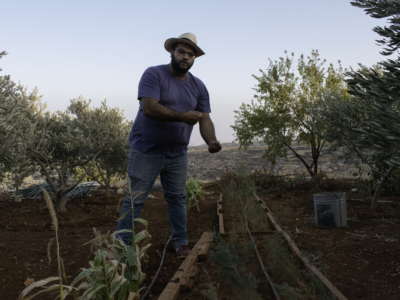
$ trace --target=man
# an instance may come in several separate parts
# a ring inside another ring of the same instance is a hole
[[[157,66],[148,68],[143,74],[139,84],[138,98],[140,106],[129,137],[129,143],[131,147],[128,166],[128,173],[131,185],[131,191],[138,191],[142,192],[134,201],[134,217],[138,218],[152,186],[159,174],[168,208],[169,222],[172,233],[172,239],[178,258],[186,258],[190,251],[187,241],[186,222],[186,194],[185,189],[188,169],[187,148],[192,130],[194,125],[199,122],[202,137],[207,144],[210,153],[215,153],[221,150],[221,145],[216,139],[214,127],[209,115],[210,111],[209,94],[203,82],[188,72],[192,66],[195,59],[205,54],[197,45],[195,34],[186,33],[176,38],[169,38],[164,45],[165,49],[172,54],[170,64]],[[119,221],[117,230],[132,228],[131,213],[130,211],[125,218]],[[128,194],[124,200],[121,216],[131,208],[131,203]],[[131,240],[131,233],[118,234],[127,243]]]

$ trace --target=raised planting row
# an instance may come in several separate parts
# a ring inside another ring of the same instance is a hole
[[[274,237],[278,236],[279,240],[284,240],[285,244],[292,256],[304,269],[308,270],[308,274],[312,273],[323,286],[325,290],[321,293],[325,294],[322,299],[336,299],[343,300],[347,299],[302,253],[287,233],[282,229],[270,208],[266,204],[263,200],[258,197],[254,192],[252,196],[248,196],[245,205],[240,197],[239,199],[243,210],[241,211],[236,207],[232,206],[232,203],[227,203],[223,201],[224,197],[221,192],[217,207],[217,213],[219,220],[219,228],[220,236],[225,237],[232,235],[243,236],[244,230],[242,225],[233,223],[238,216],[244,218],[248,232],[249,237],[252,241],[256,252],[260,260],[261,268],[265,269],[257,249],[257,245],[263,249],[263,254],[269,256],[269,249],[264,249],[269,247],[267,240],[269,238],[260,239],[260,236],[271,237],[271,233],[274,233]],[[256,215],[247,212],[253,203],[257,202],[267,220],[269,225],[274,230],[250,230],[252,218],[257,219]],[[285,282],[278,284],[278,291],[280,295],[291,299],[290,295],[294,296],[296,292],[300,294],[301,290],[310,290],[302,283],[297,279],[294,281],[300,288],[285,286],[289,284]],[[270,279],[266,272],[265,273],[272,290],[270,294],[274,291],[274,285]],[[272,272],[271,278],[283,279],[276,275],[281,272]],[[253,235],[258,236],[259,243],[254,242]],[[293,264],[289,264],[289,267],[284,267],[282,263],[282,268],[291,269]],[[270,255],[278,259],[279,255]],[[281,299],[276,294],[274,293],[276,299]],[[288,270],[291,273],[296,273],[296,271]],[[273,269],[273,267],[267,266],[267,269]],[[299,273],[300,276],[304,276],[305,273]],[[314,285],[318,285],[313,279]],[[253,197],[253,201],[248,199]],[[310,280],[309,276],[305,276]],[[313,295],[309,294],[309,297]]]

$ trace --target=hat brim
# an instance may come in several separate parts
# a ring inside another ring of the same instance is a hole
[[[205,54],[196,44],[192,42],[187,39],[171,38],[166,40],[164,46],[166,50],[166,51],[171,52],[172,48],[172,46],[176,43],[184,43],[189,45],[195,49],[196,50],[196,54],[195,56],[196,58],[201,56]]]

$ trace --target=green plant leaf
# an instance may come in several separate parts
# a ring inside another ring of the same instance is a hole
[[[73,285],[80,280],[85,277],[91,274],[92,273],[92,269],[90,268],[88,269],[83,269],[83,271],[75,278],[71,284],[72,285]]]
[[[133,247],[131,246],[127,246],[127,257],[129,264],[129,266],[135,266],[137,263],[137,254]]]
[[[48,283],[52,281],[60,280],[60,278],[58,277],[51,277],[41,280],[38,281],[31,284],[22,291],[18,299],[18,300],[22,299],[33,289],[37,287],[42,287],[46,285]]]
[[[128,213],[133,209],[131,208],[125,212],[121,217],[116,220],[116,222],[118,222],[126,217]]]
[[[99,268],[100,264],[103,259],[103,252],[100,250],[98,250],[98,253],[95,258],[93,262],[93,271],[95,271]]]
[[[123,230],[119,230],[112,233],[112,235],[116,236],[117,235],[121,233],[132,233],[133,231],[129,229],[121,229]]]
[[[133,221],[141,223],[146,227],[147,230],[148,227],[148,223],[145,219],[139,218],[135,218]]]
[[[104,284],[98,284],[88,290],[83,294],[81,299],[79,300],[84,300],[89,299],[95,294],[99,291],[104,288],[109,288]]]

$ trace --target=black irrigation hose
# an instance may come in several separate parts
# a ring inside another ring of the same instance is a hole
[[[145,293],[140,300],[144,300],[147,296],[155,282],[160,272],[164,261],[166,250],[167,247],[172,237],[172,235],[171,235],[168,240],[163,251],[163,255],[161,260],[160,265],[153,279]]]
[[[241,203],[242,210],[246,223],[246,227],[249,235],[254,247],[256,253],[260,264],[263,271],[271,287],[276,299],[279,300],[281,300],[279,295],[274,285],[267,272],[260,256],[254,240],[249,229],[248,224],[247,218],[245,212],[241,198],[239,198],[239,199]]]

